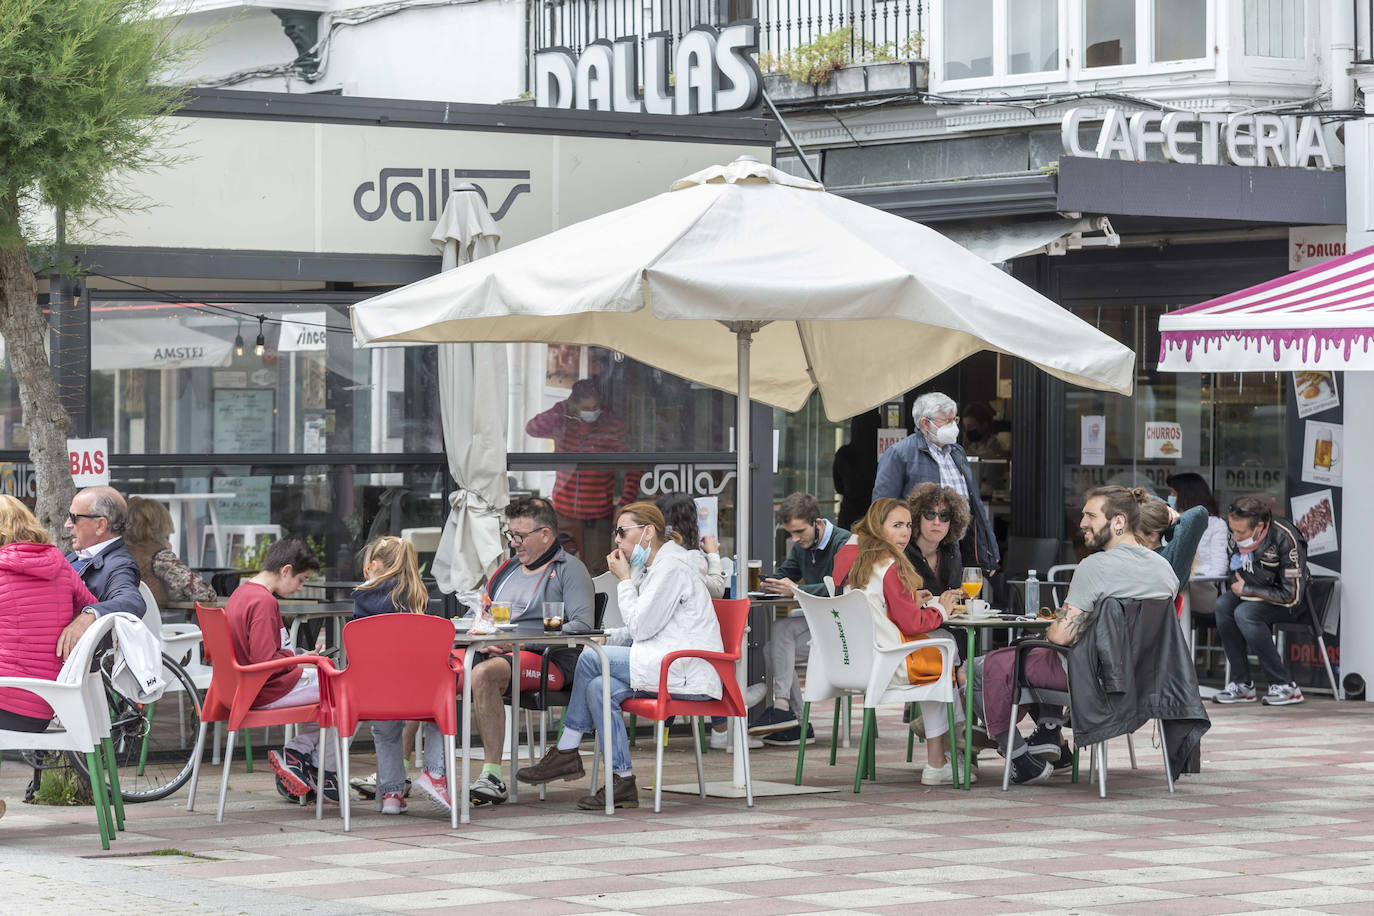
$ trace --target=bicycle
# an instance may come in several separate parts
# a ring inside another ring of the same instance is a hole
[[[122,798],[129,802],[153,801],[167,797],[187,782],[191,774],[202,705],[201,698],[191,678],[178,662],[164,653],[162,657],[162,671],[166,689],[161,698],[153,703],[140,704],[120,694],[111,683],[112,654],[107,652],[101,660],[101,673],[111,717],[111,734]],[[89,779],[86,763],[79,755],[70,755],[73,767],[85,779]]]

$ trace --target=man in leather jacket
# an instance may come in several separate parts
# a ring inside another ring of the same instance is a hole
[[[1256,702],[1257,696],[1251,677],[1247,653],[1254,652],[1269,686],[1262,703],[1269,705],[1290,705],[1304,701],[1299,687],[1293,682],[1272,639],[1272,624],[1290,621],[1304,608],[1310,575],[1306,561],[1306,541],[1288,519],[1273,517],[1270,508],[1256,497],[1240,497],[1228,509],[1230,571],[1232,577],[1229,587],[1217,600],[1214,610],[1217,628],[1230,668],[1230,682],[1213,699],[1224,704]]]

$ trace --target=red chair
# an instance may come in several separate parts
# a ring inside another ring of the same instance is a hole
[[[342,639],[348,664],[342,671],[330,668],[328,674],[333,726],[341,739],[339,786],[349,786],[349,747],[360,721],[433,721],[446,738],[446,761],[452,828],[458,829],[456,762],[457,713],[455,699],[455,671],[449,666],[455,631],[450,619],[411,613],[390,613],[351,621],[343,628]],[[350,829],[350,804],[346,793],[340,793],[345,832]]]
[[[187,810],[193,812],[201,763],[208,730],[214,722],[227,722],[228,731],[224,751],[223,768],[216,821],[222,822],[235,736],[240,729],[302,723],[316,723],[327,732],[320,737],[326,741],[330,718],[330,707],[327,689],[327,673],[334,670],[328,659],[313,655],[276,659],[249,665],[239,663],[234,651],[224,609],[203,606],[197,603],[196,609],[206,656],[212,665],[212,675],[202,709],[188,794]],[[321,669],[321,701],[314,704],[254,710],[251,706],[271,674],[298,665],[314,665]],[[323,753],[319,753],[318,786],[324,782]],[[323,792],[317,792],[317,819],[322,819]]]
[[[661,812],[661,803],[664,722],[670,717],[695,717],[722,716],[736,719],[739,730],[736,737],[738,751],[743,754],[747,807],[753,807],[747,732],[747,711],[734,668],[741,655],[741,648],[750,607],[748,599],[714,599],[713,603],[718,619],[722,642],[730,651],[681,650],[669,653],[662,659],[658,696],[650,698],[631,698],[620,703],[623,712],[655,721],[656,759],[654,785],[654,812]],[[695,701],[674,699],[670,696],[667,685],[669,668],[674,661],[684,658],[704,659],[715,669],[722,682],[723,694],[721,700]],[[695,750],[700,796],[706,798],[701,746],[697,736],[702,724],[693,722],[693,746]]]

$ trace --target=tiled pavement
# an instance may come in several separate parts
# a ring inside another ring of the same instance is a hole
[[[1141,770],[1129,771],[1124,741],[1114,742],[1106,801],[1064,778],[1003,794],[992,754],[985,754],[984,779],[971,793],[923,787],[905,758],[905,733],[894,709],[882,715],[878,783],[851,793],[855,751],[842,751],[838,767],[828,768],[819,742],[808,757],[807,782],[840,788],[833,794],[760,800],[751,812],[739,801],[666,795],[663,814],[651,813],[651,754],[642,741],[636,753],[645,807],[610,818],[571,807],[584,785],[557,784],[542,803],[529,791],[517,805],[475,811],[472,824],[452,832],[445,817],[415,807],[403,818],[384,818],[362,802],[354,807],[354,830],[345,835],[335,813],[323,821],[277,800],[264,766],[251,775],[236,770],[224,824],[213,823],[214,778],[203,782],[200,810],[186,813],[183,798],[130,807],[128,828],[108,854],[98,848],[91,809],[35,808],[17,801],[25,777],[13,763],[0,770],[0,796],[9,800],[9,812],[0,822],[0,912],[243,913],[479,912],[483,914],[694,913],[729,908],[747,914],[832,913],[1099,913],[1103,914],[1374,913],[1374,705],[1312,700],[1299,707],[1214,708],[1202,775],[1185,778],[1170,797],[1148,729],[1136,737]],[[755,777],[790,781],[795,752],[769,748],[755,753]],[[692,778],[689,739],[675,738],[668,753],[670,783]],[[709,777],[727,778],[727,759],[717,752],[708,756]],[[370,772],[373,761],[358,754],[354,771]]]

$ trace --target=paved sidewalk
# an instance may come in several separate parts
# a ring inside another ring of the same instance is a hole
[[[1171,797],[1147,728],[1136,737],[1140,771],[1129,771],[1124,740],[1112,743],[1107,800],[1065,778],[1001,793],[999,759],[985,752],[982,782],[970,793],[919,786],[919,768],[905,763],[905,732],[895,709],[882,715],[877,783],[851,793],[856,750],[842,751],[837,768],[825,765],[829,715],[817,713],[819,740],[808,755],[806,783],[840,788],[833,794],[759,800],[753,812],[738,801],[666,794],[661,816],[651,808],[652,752],[642,740],[636,752],[643,808],[609,817],[572,808],[586,785],[556,784],[542,803],[531,790],[515,805],[473,811],[473,823],[456,831],[416,798],[407,816],[385,819],[366,802],[354,805],[354,831],[345,835],[335,809],[323,821],[276,798],[266,766],[251,775],[236,770],[224,824],[214,824],[215,779],[206,773],[196,813],[186,813],[183,798],[129,807],[128,829],[106,854],[100,850],[91,809],[36,808],[18,802],[26,776],[12,763],[0,770],[0,795],[10,802],[0,826],[0,912],[249,913],[479,912],[486,914],[699,913],[730,906],[740,913],[956,913],[966,916],[997,913],[1172,914],[1374,913],[1374,705],[1311,700],[1297,708],[1214,707],[1201,776],[1185,777]],[[796,751],[769,748],[754,753],[756,778],[790,782]],[[670,784],[693,778],[690,740],[675,737],[666,756]],[[708,777],[728,778],[728,759],[717,752],[708,756]],[[370,772],[373,760],[358,754],[353,771]]]

